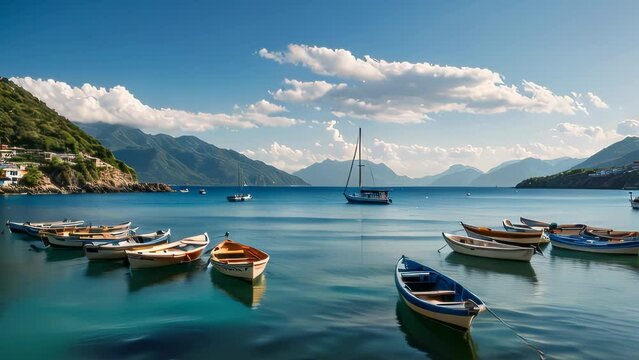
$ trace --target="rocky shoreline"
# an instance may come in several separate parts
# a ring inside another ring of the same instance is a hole
[[[12,185],[0,187],[0,195],[5,194],[69,194],[92,193],[113,193],[136,192],[175,192],[170,186],[160,183],[131,183],[119,186],[100,184],[86,184],[81,187],[76,187],[60,188],[54,185],[42,185],[31,187]]]

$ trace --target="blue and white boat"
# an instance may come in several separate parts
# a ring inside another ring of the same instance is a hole
[[[586,235],[572,236],[566,236],[549,233],[548,235],[553,247],[585,252],[613,254],[639,255],[639,240],[613,239],[608,240]]]
[[[352,160],[346,184],[343,193],[344,196],[349,203],[364,204],[376,204],[387,205],[392,203],[392,200],[389,195],[389,190],[383,189],[366,189],[362,187],[362,177],[361,172],[363,166],[361,162],[361,144],[362,140],[361,135],[361,128],[359,128],[359,133],[356,145],[356,151]],[[347,193],[348,188],[355,160],[355,157],[359,154],[358,160],[359,178],[357,191],[352,193]]]
[[[472,322],[477,315],[487,309],[482,300],[454,280],[433,269],[402,256],[397,263],[395,275],[395,283],[400,296],[413,311],[423,316],[446,324],[457,329],[464,331],[470,329]]]
[[[45,230],[61,228],[68,228],[81,226],[86,222],[82,220],[68,220],[66,219],[61,221],[41,222],[25,222],[23,223],[7,221],[6,225],[12,233],[21,233],[29,235],[35,237],[40,237],[40,231]]]

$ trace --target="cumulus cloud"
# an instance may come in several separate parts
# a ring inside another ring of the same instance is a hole
[[[76,88],[62,81],[35,79],[29,77],[19,78],[13,77],[11,81],[24,88],[59,113],[71,120],[84,123],[103,122],[113,124],[122,124],[152,131],[165,131],[200,132],[220,127],[235,128],[251,128],[259,126],[290,126],[302,122],[299,120],[275,114],[286,112],[286,108],[263,100],[242,108],[238,107],[230,114],[218,113],[192,112],[168,108],[154,108],[144,104],[123,86],[119,85],[109,89],[86,84]]]
[[[592,104],[594,106],[597,108],[603,109],[607,109],[609,108],[608,104],[604,102],[601,98],[591,92],[587,92],[587,96],[589,100]]]
[[[557,132],[562,135],[566,135],[576,137],[583,137],[599,141],[614,140],[619,138],[619,134],[613,130],[605,130],[599,126],[586,126],[567,122],[563,122],[556,125],[556,127],[551,130]]]
[[[325,103],[337,117],[347,116],[384,122],[411,123],[422,122],[428,118],[428,114],[452,111],[483,114],[501,113],[512,110],[516,110],[534,113],[550,113],[573,114],[587,111],[582,103],[573,95],[556,95],[548,88],[530,81],[523,81],[520,89],[515,85],[506,85],[502,75],[489,69],[468,67],[443,66],[425,62],[417,63],[380,60],[367,55],[359,59],[348,50],[292,44],[283,52],[261,49],[258,55],[282,64],[286,63],[302,66],[316,74],[341,79],[335,83],[323,81],[304,82],[286,79],[283,88],[271,93],[280,101]]]
[[[617,125],[617,132],[621,135],[625,135],[638,136],[639,134],[639,120],[628,119],[621,122]]]

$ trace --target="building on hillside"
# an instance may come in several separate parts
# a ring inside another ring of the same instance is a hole
[[[16,155],[16,151],[5,144],[1,144],[3,145],[0,145],[0,162],[10,159]]]
[[[109,168],[113,166],[109,164],[102,161],[101,159],[94,157],[86,155],[84,155],[84,160],[92,162],[95,166],[97,168]]]
[[[0,167],[0,186],[4,186],[13,184],[17,184],[20,179],[27,173],[27,165],[7,164],[2,164]]]
[[[51,162],[54,158],[58,158],[66,162],[73,163],[75,160],[77,156],[76,154],[63,153],[45,152],[47,151],[43,152],[43,161],[46,162]]]

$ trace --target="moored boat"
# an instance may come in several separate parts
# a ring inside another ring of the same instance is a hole
[[[540,245],[548,242],[547,238],[543,237],[543,231],[527,232],[512,232],[496,230],[486,227],[478,227],[462,223],[461,224],[469,237],[477,238],[479,239],[497,241],[503,243],[520,246]]]
[[[470,329],[473,320],[478,314],[487,309],[482,300],[454,280],[433,269],[402,256],[397,263],[395,274],[395,284],[400,296],[411,310],[425,317],[436,320],[463,331]]]
[[[121,241],[105,243],[97,242],[91,242],[84,245],[85,256],[90,260],[122,259],[126,259],[126,250],[138,250],[165,243],[170,240],[171,230],[167,230],[160,230],[154,233],[142,234],[131,236],[126,239]]]
[[[227,196],[227,201],[232,202],[241,202],[253,200],[251,194],[247,194],[239,193],[237,194]]]
[[[639,209],[639,196],[633,198],[633,193],[631,192],[629,192],[630,197],[629,201],[633,209]]]
[[[192,262],[200,258],[209,243],[209,238],[207,233],[182,239],[171,243],[158,245],[147,248],[136,250],[125,250],[131,269],[141,268],[149,268],[167,266]]]
[[[532,227],[547,230],[552,230],[555,234],[570,235],[578,235],[587,229],[596,230],[606,230],[608,229],[597,227],[589,226],[585,224],[563,224],[549,223],[520,217],[520,221],[524,224]]]
[[[248,280],[253,280],[263,273],[270,258],[268,254],[256,248],[229,240],[231,239],[226,239],[215,246],[211,253],[211,263],[214,269],[223,274]]]
[[[125,222],[114,225],[83,226],[61,227],[55,227],[41,230],[39,234],[48,233],[59,235],[63,235],[67,234],[71,236],[80,236],[88,234],[105,233],[113,233],[124,232],[130,229],[131,223],[129,220],[129,222]]]
[[[202,195],[206,195],[206,193],[207,193],[205,189],[203,189],[203,188],[199,190],[199,194]]]
[[[496,242],[445,233],[441,233],[446,242],[454,251],[462,254],[480,257],[508,260],[526,261],[530,261],[535,252],[535,248],[532,246],[528,248]]]
[[[556,247],[571,250],[586,252],[608,254],[614,254],[639,255],[639,240],[603,240],[587,236],[565,236],[550,233],[549,237],[553,247]]]
[[[582,232],[582,235],[584,235],[598,238],[608,240],[639,240],[639,232],[635,231],[622,231],[607,229],[602,230],[594,229],[587,229]]]
[[[505,219],[501,222],[505,230],[511,232],[532,232],[541,231],[544,229],[542,228],[534,228],[525,224],[516,224],[512,223],[509,219]]]
[[[363,166],[361,160],[361,147],[362,143],[361,128],[359,130],[359,134],[356,145],[356,149],[351,164],[347,181],[343,193],[344,196],[349,203],[360,204],[376,204],[387,205],[393,203],[388,191],[390,190],[365,188],[362,187],[362,176],[361,172]],[[358,191],[351,193],[347,193],[348,188],[355,160],[355,158],[359,153],[358,166]]]
[[[120,241],[127,238],[137,230],[137,228],[133,229],[126,229],[96,233],[84,233],[71,231],[55,233],[57,232],[41,232],[41,238],[44,244],[45,245],[55,247],[80,248],[89,243],[104,243]]]
[[[12,233],[23,233],[35,237],[39,237],[40,230],[57,228],[64,227],[78,227],[83,225],[86,222],[82,220],[65,220],[60,221],[44,222],[25,222],[23,223],[7,221],[6,225]]]

